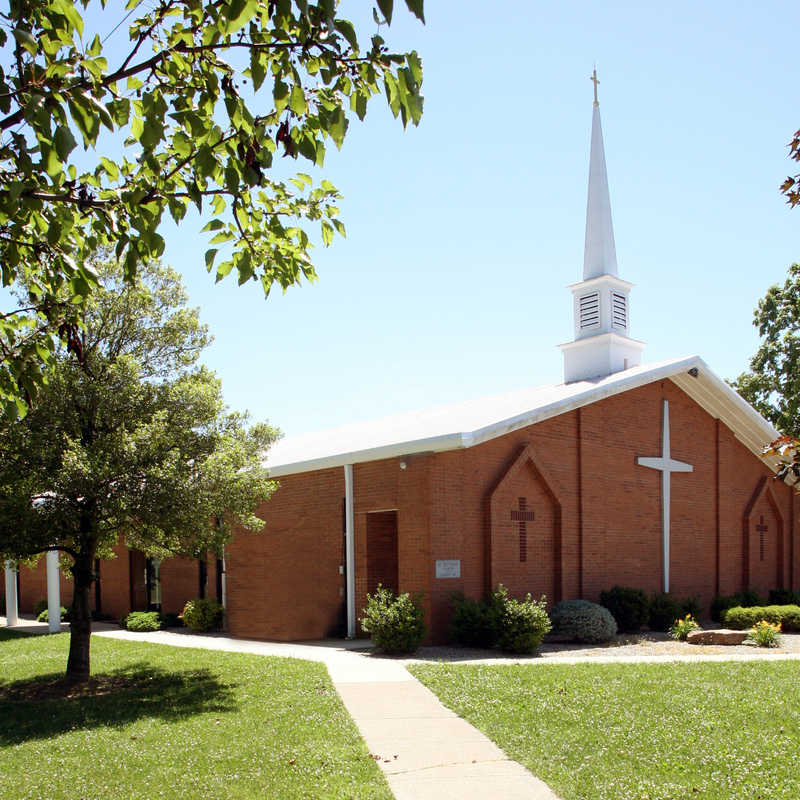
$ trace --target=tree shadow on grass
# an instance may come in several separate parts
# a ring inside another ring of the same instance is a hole
[[[222,683],[209,669],[164,670],[143,661],[114,671],[93,676],[89,684],[77,687],[68,685],[62,673],[42,675],[30,679],[0,684],[0,747],[80,730],[102,727],[122,727],[141,718],[157,718],[169,721],[177,721],[197,714],[233,712],[238,707],[234,699],[235,684]]]

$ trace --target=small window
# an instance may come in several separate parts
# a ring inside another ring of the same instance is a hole
[[[623,329],[627,329],[627,298],[623,293],[612,291],[611,296],[612,327]]]
[[[579,325],[580,329],[585,329],[599,326],[600,322],[600,300],[598,291],[585,295],[579,298]]]

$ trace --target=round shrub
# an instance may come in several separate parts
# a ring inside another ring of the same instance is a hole
[[[451,637],[459,644],[466,647],[493,648],[497,642],[499,622],[502,611],[502,605],[498,605],[493,594],[479,602],[458,593],[452,597],[454,609],[450,629]]]
[[[365,616],[360,620],[363,630],[370,634],[377,647],[388,654],[412,653],[417,650],[425,636],[424,614],[421,604],[421,595],[416,593],[413,597],[406,592],[396,596],[391,590],[379,584],[373,595],[367,594],[367,606],[363,611]]]
[[[224,615],[224,609],[221,604],[209,598],[197,598],[186,602],[181,616],[186,626],[195,631],[204,632],[217,629],[221,626]]]
[[[592,643],[601,643],[611,641],[617,633],[617,624],[610,612],[604,607],[586,600],[573,600],[559,602],[550,610],[550,617],[554,632],[569,637],[579,642]]]
[[[49,611],[46,606],[43,610],[38,613],[37,617],[37,621],[41,623],[45,623],[49,622]],[[60,621],[69,621],[69,615],[68,611],[65,607],[61,606],[60,609]]]
[[[649,621],[649,601],[647,595],[641,590],[628,587],[615,586],[610,590],[601,592],[600,599],[602,605],[609,610],[616,621],[619,630],[625,632],[634,632]]]
[[[679,601],[670,594],[655,594],[650,598],[648,624],[651,630],[656,631],[668,631],[677,620],[685,616],[682,605]]]
[[[532,599],[530,593],[521,601],[509,596],[506,588],[500,585],[493,594],[493,603],[502,604],[502,613],[500,617],[498,631],[498,646],[504,651],[516,654],[529,654],[538,649],[545,635],[550,631],[552,626],[546,610],[546,601],[544,597],[537,601]]]
[[[156,631],[161,628],[161,620],[159,612],[139,612],[130,612],[125,618],[125,626],[127,630],[135,632],[143,632]]]

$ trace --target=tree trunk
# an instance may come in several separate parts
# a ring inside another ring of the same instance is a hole
[[[74,581],[73,603],[71,610],[70,633],[70,644],[66,675],[68,681],[76,683],[86,683],[90,675],[90,657],[91,619],[90,594],[92,584],[94,580],[93,565],[93,555],[80,552],[71,569]]]

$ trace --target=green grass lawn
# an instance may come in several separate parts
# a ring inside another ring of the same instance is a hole
[[[548,783],[565,800],[727,800],[800,798],[800,663],[785,661],[769,663],[580,664],[576,665],[497,666],[416,665],[410,670],[437,694],[444,703],[487,734],[512,757]]]
[[[391,799],[391,793],[342,704],[322,665],[298,660],[179,648],[93,637],[92,666],[96,680],[92,695],[61,697],[54,685],[65,670],[68,634],[27,638],[0,630],[0,798],[41,799],[181,798],[235,798],[281,800],[292,798]]]

